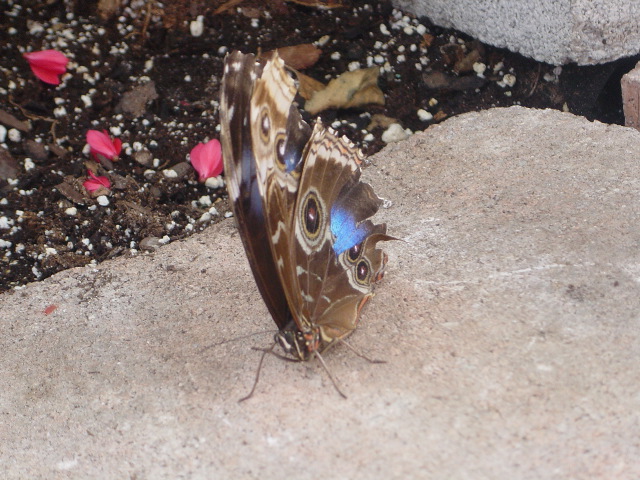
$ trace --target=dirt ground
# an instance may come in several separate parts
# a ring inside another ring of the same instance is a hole
[[[218,136],[218,99],[224,55],[229,51],[262,52],[281,47],[313,43],[322,51],[317,61],[303,69],[305,74],[324,83],[350,69],[375,65],[383,67],[378,84],[385,96],[385,104],[345,110],[327,110],[320,114],[322,120],[358,144],[368,155],[382,149],[385,125],[372,125],[374,115],[385,115],[414,133],[463,112],[513,105],[566,110],[609,123],[623,123],[618,80],[638,59],[628,59],[598,67],[554,67],[481,43],[461,33],[433,26],[427,18],[412,18],[383,1],[331,9],[305,7],[293,3],[247,1],[228,9],[229,2],[173,2],[164,9],[153,2],[126,2],[112,15],[99,11],[95,2],[1,0],[0,27],[0,182],[0,292],[47,277],[59,271],[121,255],[131,255],[192,234],[223,218],[228,211],[221,182],[214,189],[199,183],[186,157],[195,144]],[[56,48],[71,60],[60,86],[45,85],[34,76],[22,53]],[[118,162],[93,164],[85,143],[88,129],[107,130],[124,143]],[[90,197],[82,186],[89,166],[112,180],[107,206]],[[194,37],[191,26],[202,15],[203,34]]]

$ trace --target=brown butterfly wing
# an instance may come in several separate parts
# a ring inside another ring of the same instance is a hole
[[[292,308],[292,314],[301,324],[319,328],[321,338],[320,351],[335,340],[346,336],[356,328],[360,309],[373,294],[374,284],[382,277],[386,258],[381,250],[376,247],[377,242],[392,239],[386,233],[386,224],[373,224],[368,218],[378,210],[381,202],[369,185],[360,181],[361,153],[346,138],[339,138],[330,130],[316,123],[304,161],[304,167],[299,186],[294,228],[296,240],[291,246],[292,258],[296,266],[299,300]]]
[[[280,329],[290,324],[291,316],[282,284],[276,280],[279,275],[270,245],[270,237],[266,224],[267,211],[261,192],[264,188],[259,183],[256,160],[254,152],[253,131],[250,127],[251,101],[255,79],[261,75],[262,66],[256,62],[254,55],[246,55],[233,51],[225,60],[220,109],[221,137],[225,176],[230,201],[250,265],[260,292],[274,320]]]

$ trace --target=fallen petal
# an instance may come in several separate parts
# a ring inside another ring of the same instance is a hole
[[[90,178],[83,182],[83,185],[87,191],[87,192],[92,193],[101,188],[110,189],[111,183],[107,177],[103,176],[97,176],[90,170],[88,170],[88,174]]]
[[[66,67],[69,61],[67,57],[61,53],[55,50],[46,50],[42,51],[25,53],[23,55],[27,60],[34,74],[41,80],[46,83],[57,85],[61,82],[58,76],[66,72]]]
[[[92,155],[100,155],[108,159],[112,160],[116,160],[121,150],[121,141],[118,139],[112,140],[110,136],[107,134],[106,130],[102,132],[95,130],[89,130],[86,135],[86,140],[90,147]]]
[[[204,182],[208,178],[217,176],[221,174],[223,169],[223,165],[221,151],[221,146],[219,140],[213,139],[205,144],[201,143],[195,146],[190,153],[190,159],[192,167],[199,173],[199,182]]]

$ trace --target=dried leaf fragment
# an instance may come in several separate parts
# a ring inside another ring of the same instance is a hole
[[[298,70],[304,69],[314,65],[318,60],[322,52],[322,51],[312,44],[300,44],[292,46],[283,47],[264,53],[261,57],[266,59],[271,58],[276,51],[280,57],[288,67]]]
[[[342,0],[284,0],[288,2],[294,3],[308,7],[323,9],[344,8],[347,6]]]
[[[296,72],[296,76],[298,80],[299,84],[298,92],[303,99],[308,100],[312,97],[314,93],[322,90],[326,88],[326,85],[319,81],[318,81],[311,77],[297,71]]]
[[[378,87],[377,82],[380,71],[379,67],[366,68],[343,73],[335,79],[331,80],[324,90],[315,92],[312,96],[305,104],[305,108],[310,114],[314,115],[324,110],[332,108],[352,108],[370,104],[384,105],[385,102],[383,93]]]
[[[370,124],[366,127],[369,132],[376,128],[381,127],[386,129],[391,125],[395,123],[399,123],[399,120],[382,114],[374,114],[371,118]]]

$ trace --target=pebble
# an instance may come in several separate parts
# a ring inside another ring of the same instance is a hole
[[[99,205],[105,207],[103,206],[108,206],[110,202],[109,201],[108,197],[104,195],[100,195],[96,199]]]
[[[58,118],[62,118],[68,115],[65,107],[64,106],[60,106],[58,107],[53,109],[53,111],[54,117]]]
[[[383,142],[388,143],[392,143],[404,140],[411,135],[405,131],[400,124],[396,123],[392,123],[383,133],[381,138]]]
[[[142,239],[139,244],[139,248],[145,250],[155,250],[162,245],[161,239],[157,237],[153,236],[149,236]]]
[[[212,189],[216,189],[220,188],[224,186],[224,182],[223,177],[219,176],[217,177],[212,177],[208,178],[205,182],[205,186]]]
[[[502,81],[503,81],[506,86],[512,87],[515,85],[516,81],[516,76],[512,74],[505,74]]]
[[[8,132],[8,139],[13,142],[17,142],[21,141],[21,135],[20,131],[14,128],[10,128]]]
[[[477,62],[473,64],[473,68],[474,72],[478,75],[483,75],[485,72],[487,67],[486,64],[485,64],[481,62]]]
[[[198,15],[196,19],[190,22],[190,31],[191,35],[195,37],[199,37],[203,34],[204,28],[203,19],[205,18],[201,15]]]
[[[422,121],[429,121],[433,119],[433,115],[429,112],[423,109],[418,109],[417,114],[418,118]]]

